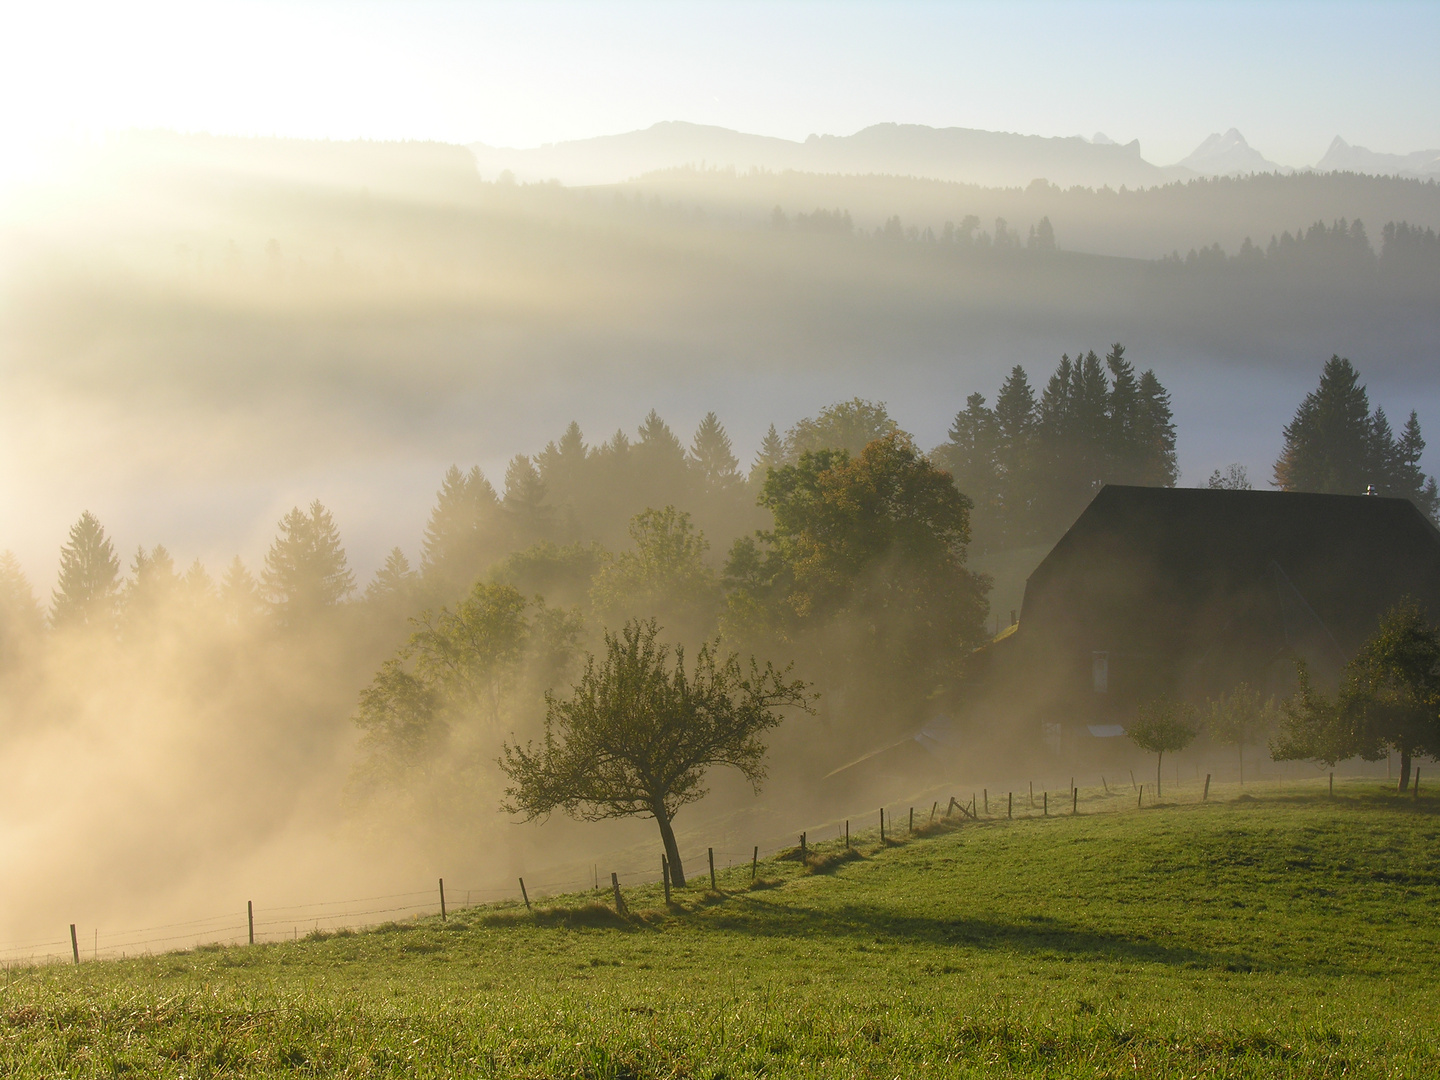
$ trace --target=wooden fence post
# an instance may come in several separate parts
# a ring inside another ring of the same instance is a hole
[[[1334,773],[1332,770],[1329,774],[1329,796],[1333,798],[1334,788]]]
[[[1202,802],[1208,801],[1208,791],[1211,780],[1211,774],[1206,774],[1204,789],[1202,796]]]
[[[845,822],[845,845],[847,852],[850,848],[850,831],[848,818]]]
[[[1131,768],[1130,773],[1132,780],[1132,790],[1136,790],[1136,782],[1134,772]]]
[[[988,805],[988,789],[982,789],[984,804],[984,811],[988,817],[989,812]]]
[[[754,847],[752,855],[752,881],[754,881],[756,877],[758,865],[758,845]],[[848,821],[847,823],[847,847],[848,845]]]
[[[1043,816],[1048,816],[1048,789],[1043,794]]]
[[[1029,781],[1029,800],[1030,808],[1034,809],[1033,808],[1034,803],[1033,800],[1033,781]]]
[[[1108,788],[1108,784],[1105,778],[1102,773],[1102,787],[1107,797],[1108,797],[1109,793]]]
[[[713,847],[709,847],[707,851],[712,889],[712,891],[717,891],[716,877],[714,861]]]
[[[254,945],[255,941],[254,928],[253,901],[247,901],[248,940],[250,945]]]
[[[439,878],[439,885],[440,907],[441,911],[442,921],[446,921],[447,917],[445,897],[443,878]]]
[[[662,853],[662,878],[665,904],[669,906],[671,902],[671,886],[668,862],[668,857]]]
[[[1143,795],[1144,785],[1139,785],[1137,799],[1137,808],[1142,807],[1143,805]]]
[[[519,877],[519,883],[522,894],[522,899],[528,911],[532,910],[531,903],[528,898],[528,893],[522,877]]]
[[[612,872],[612,886],[616,913],[623,916],[625,909],[618,880],[618,872]]]
[[[929,820],[929,822],[933,823],[936,814],[938,810],[938,799],[932,805],[932,811]]]
[[[883,846],[885,840],[884,817],[884,808],[882,807],[879,812],[880,828],[880,839]]]
[[[1007,819],[1013,819],[1013,792],[1007,793]]]
[[[72,945],[72,950],[74,962],[77,966],[80,962],[78,948],[78,940],[75,924],[70,924],[70,934]]]
[[[909,808],[909,824],[908,831],[913,834],[914,828],[914,809],[913,806]]]
[[[1073,786],[1073,780],[1072,783],[1072,817],[1078,813],[1078,789]]]

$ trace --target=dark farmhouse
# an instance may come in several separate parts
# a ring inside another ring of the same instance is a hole
[[[1242,681],[1271,694],[1290,693],[1297,659],[1304,659],[1320,681],[1333,681],[1390,606],[1408,595],[1440,621],[1440,532],[1409,501],[1381,497],[1272,492],[1105,486],[1028,579],[1018,628],[978,656],[981,680],[1051,732],[1055,724],[1113,735],[1139,703],[1162,694],[1199,701],[1229,690]]]

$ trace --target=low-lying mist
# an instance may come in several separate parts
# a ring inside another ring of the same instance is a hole
[[[133,930],[232,911],[429,890],[437,877],[478,895],[527,874],[582,875],[597,851],[656,870],[649,822],[517,824],[501,814],[500,744],[538,736],[546,688],[564,694],[585,656],[623,619],[655,615],[691,652],[706,637],[794,668],[822,694],[815,716],[793,715],[777,730],[763,798],[726,773],[676,823],[690,854],[721,837],[744,852],[872,802],[1044,770],[1042,751],[974,738],[974,754],[934,763],[908,757],[917,729],[964,706],[962,658],[1007,622],[1030,570],[1064,527],[1071,502],[1006,547],[981,514],[934,550],[800,565],[795,538],[820,533],[765,487],[766,471],[836,447],[851,455],[815,491],[884,474],[866,447],[885,442],[892,468],[923,476],[970,393],[992,394],[1023,363],[1040,389],[1059,358],[1123,341],[1175,408],[1167,458],[1188,484],[1239,458],[1262,481],[1295,403],[1332,352],[1354,355],[1397,416],[1440,402],[1426,374],[1438,339],[1434,239],[1336,227],[1336,218],[1393,212],[1427,228],[1440,222],[1433,185],[1306,179],[1180,185],[1160,193],[1000,192],[883,178],[667,174],[599,190],[479,178],[467,150],[429,144],[326,144],[136,135],[96,149],[49,183],[11,192],[0,219],[0,547],[17,553],[0,568],[0,750],[9,780],[0,793],[0,948],[54,940],[71,923]],[[414,666],[413,619],[455,612],[478,584],[520,597],[516,652],[485,709],[446,705],[444,733],[405,755],[353,721],[387,661]],[[333,519],[350,588],[297,615],[271,561],[292,510],[318,500]],[[115,562],[85,619],[52,620],[67,581],[54,570],[82,512],[93,512]],[[1258,241],[1305,226],[1271,255],[1205,249],[1245,228]],[[655,580],[646,553],[675,539],[688,562]],[[896,537],[855,521],[855,551],[891,551]],[[1207,255],[1158,262],[1185,235]],[[928,602],[930,634],[894,614]]]

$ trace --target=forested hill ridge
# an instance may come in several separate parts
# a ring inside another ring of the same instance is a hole
[[[1149,260],[1218,244],[1233,254],[1247,239],[1262,247],[1273,236],[1305,229],[1316,221],[1359,220],[1374,232],[1373,242],[1388,221],[1440,230],[1440,186],[1437,181],[1341,173],[1199,178],[1139,190],[1060,186],[1039,179],[1021,186],[991,187],[884,175],[830,176],[791,172],[743,172],[686,168],[657,171],[616,186],[626,193],[701,206],[710,213],[765,224],[777,206],[789,217],[821,210],[846,214],[857,231],[872,231],[897,215],[905,225],[940,233],[947,219],[958,224],[972,214],[988,232],[1000,218],[1023,235],[1043,217],[1051,220],[1059,243],[1065,250]]]

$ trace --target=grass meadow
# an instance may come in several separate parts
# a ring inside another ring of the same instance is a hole
[[[1440,799],[1396,797],[1375,780],[1337,782],[1335,796],[1294,785],[1215,789],[1208,800],[1135,808],[1133,796],[1082,794],[1079,815],[1058,814],[930,826],[880,844],[877,833],[812,846],[807,865],[793,854],[721,873],[717,891],[695,858],[691,885],[666,906],[658,886],[626,890],[627,915],[610,910],[608,892],[549,898],[532,913],[510,904],[255,947],[206,947],[149,957],[8,969],[0,998],[0,1073],[14,1077],[136,1077],[321,1076],[658,1078],[995,1076],[1046,1077],[1440,1077]]]

